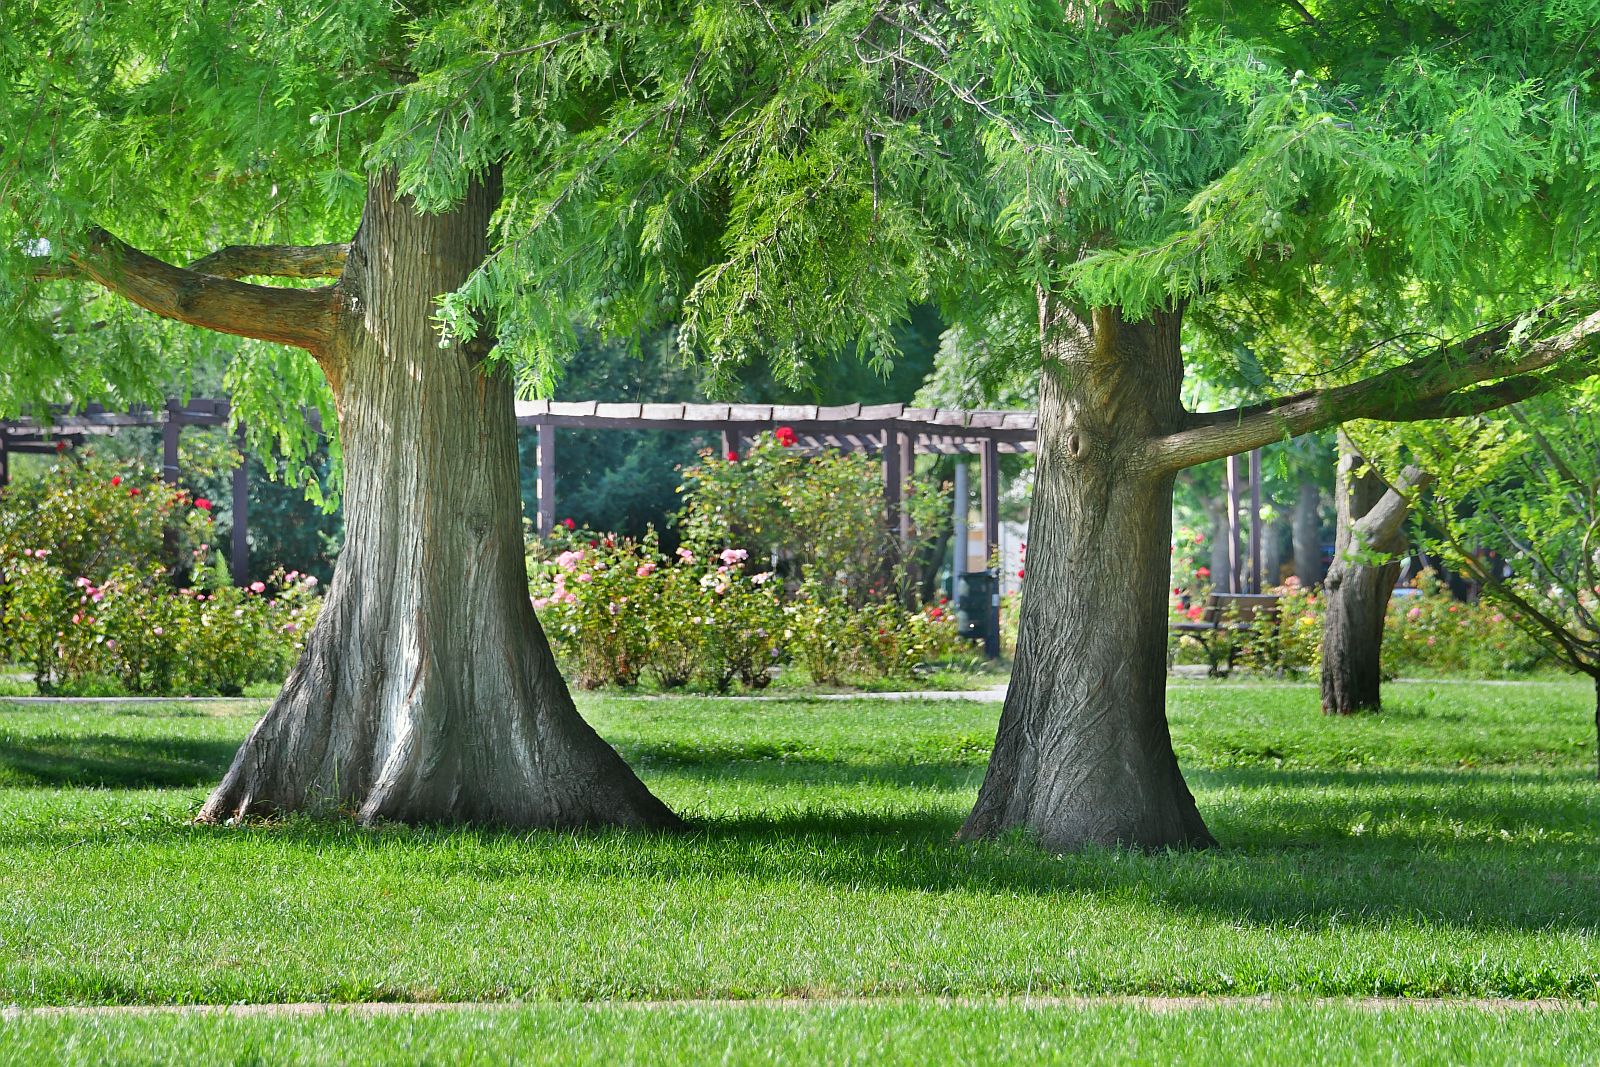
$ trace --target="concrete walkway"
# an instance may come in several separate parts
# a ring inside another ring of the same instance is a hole
[[[286,1018],[342,1014],[365,1017],[418,1015],[448,1012],[505,1012],[523,1009],[580,1008],[591,1010],[699,1010],[754,1009],[795,1010],[916,1005],[938,1008],[1013,1007],[1029,1010],[1075,1010],[1121,1007],[1158,1014],[1214,1009],[1269,1009],[1287,1007],[1342,1008],[1373,1011],[1466,1009],[1491,1013],[1527,1013],[1596,1010],[1596,1003],[1563,999],[1240,996],[1035,996],[970,996],[640,1000],[437,1002],[305,1002],[248,1004],[0,1006],[0,1021],[69,1016],[132,1016],[197,1015]]]
[[[755,702],[836,701],[924,701],[957,700],[985,703],[1003,703],[1008,685],[1000,684],[988,687],[968,690],[869,691],[840,693],[772,693],[727,695],[684,693],[639,694],[619,693],[602,694],[610,699],[647,701],[689,699]],[[269,701],[271,697],[177,696],[173,697],[129,696],[76,697],[0,696],[0,704],[43,705],[237,704],[242,705]],[[1299,680],[1257,679],[1245,680],[1209,679],[1202,675],[1169,675],[1168,689],[1293,689],[1315,687],[1315,678]],[[1510,687],[1561,685],[1570,680],[1558,678],[1520,679],[1399,678],[1384,685],[1460,685]]]

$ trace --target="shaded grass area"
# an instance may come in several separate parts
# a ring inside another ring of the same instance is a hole
[[[1393,686],[1384,716],[1323,719],[1312,687],[1174,687],[1174,735],[1203,811],[1226,848],[1206,854],[1146,856],[1107,851],[1053,857],[1017,839],[968,847],[950,843],[979,783],[998,706],[954,701],[752,702],[586,698],[583,710],[695,829],[682,835],[508,833],[355,827],[302,820],[238,830],[187,823],[260,709],[236,705],[0,707],[0,1002],[45,1003],[539,999],[1086,993],[1600,997],[1600,790],[1588,776],[1588,685],[1557,683],[1518,687]],[[688,1027],[758,1025],[730,1016],[686,1021]],[[564,1026],[535,1012],[527,1026]]]
[[[1121,1005],[1089,1008],[890,1005],[789,1007],[742,1006],[645,1009],[610,1006],[547,1006],[366,1019],[338,1013],[302,1018],[155,1017],[74,1019],[36,1017],[0,1023],[0,1063],[373,1064],[395,1063],[675,1064],[812,1062],[868,1065],[983,1064],[1329,1064],[1415,1062],[1531,1065],[1593,1063],[1600,1043],[1600,1012],[1593,1009],[1542,1013],[1494,1013],[1462,1008],[1367,1010],[1290,1003],[1281,1005],[1194,1009],[1154,1015]]]

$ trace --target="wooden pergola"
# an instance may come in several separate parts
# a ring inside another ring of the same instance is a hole
[[[538,434],[537,531],[548,535],[556,521],[557,430],[660,430],[719,435],[723,451],[741,453],[756,435],[788,426],[802,452],[835,449],[875,454],[883,457],[885,509],[891,528],[908,537],[911,525],[904,504],[909,474],[917,454],[976,455],[980,461],[979,480],[985,559],[999,548],[999,454],[1033,451],[1036,437],[1035,412],[911,407],[902,404],[822,406],[802,405],[694,404],[520,401],[515,405],[518,427],[533,427]],[[10,454],[51,453],[127,427],[163,427],[163,479],[171,485],[180,482],[179,439],[185,426],[227,426],[231,407],[226,398],[193,398],[186,401],[170,398],[162,408],[135,407],[118,412],[93,403],[77,410],[54,409],[47,418],[0,421],[0,486],[8,482]],[[230,570],[236,583],[248,581],[248,482],[243,462],[233,471]],[[243,456],[243,433],[237,439]]]
[[[824,406],[808,405],[693,404],[518,401],[516,411],[518,426],[534,426],[538,434],[538,488],[537,531],[547,535],[556,523],[555,480],[558,450],[554,436],[557,429],[612,430],[660,430],[720,435],[723,452],[743,454],[747,440],[785,426],[794,432],[798,450],[839,449],[883,456],[885,508],[890,526],[908,538],[910,522],[904,504],[907,481],[916,454],[977,455],[980,460],[980,495],[986,559],[999,548],[999,454],[1033,451],[1036,438],[1036,414],[1032,411],[913,408],[901,404]]]
[[[94,436],[108,435],[129,427],[163,427],[162,479],[171,485],[180,483],[179,441],[182,430],[188,426],[227,426],[231,407],[228,399],[194,398],[186,401],[170,398],[160,410],[139,406],[120,411],[107,409],[99,404],[90,404],[78,410],[54,409],[46,420],[27,418],[0,422],[0,487],[9,483],[9,455],[14,454],[52,454],[81,445]],[[233,520],[229,555],[230,575],[235,584],[244,585],[249,579],[248,518],[248,482],[242,430],[236,440],[242,460],[232,473],[231,502]]]

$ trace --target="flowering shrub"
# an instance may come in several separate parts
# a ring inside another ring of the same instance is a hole
[[[778,586],[770,572],[752,569],[746,550],[727,548],[717,553],[700,553],[682,547],[673,561],[662,558],[653,533],[638,541],[572,530],[558,533],[543,549],[545,556],[530,560],[533,600],[555,647],[579,686],[634,685],[644,676],[667,688],[693,684],[725,692],[736,680],[753,689],[770,683],[768,668],[779,659],[783,619]]]
[[[1472,604],[1454,600],[1434,573],[1426,571],[1415,584],[1419,595],[1393,598],[1389,604],[1382,654],[1386,671],[1392,674],[1411,669],[1488,676],[1526,672],[1554,661],[1539,643],[1519,626],[1514,612],[1487,600]]]
[[[683,545],[670,560],[662,556],[654,534],[635,540],[577,530],[559,531],[547,542],[532,542],[529,564],[533,604],[576,685],[633,685],[645,678],[667,689],[687,685],[723,692],[737,683],[754,690],[771,684],[771,668],[789,660],[803,664],[816,682],[838,683],[852,676],[906,675],[918,664],[947,654],[958,645],[953,619],[941,606],[910,613],[887,601],[855,607],[806,585],[786,604],[781,581],[742,548],[698,549]]]
[[[213,538],[209,502],[145,477],[126,477],[92,461],[81,467],[65,463],[44,479],[9,487],[0,498],[0,655],[29,667],[39,688],[44,692],[234,693],[250,682],[281,678],[301,646],[317,612],[316,579],[285,573],[242,590],[230,586],[210,543]],[[192,575],[181,589],[174,581]]]
[[[1516,619],[1504,609],[1488,602],[1467,603],[1454,599],[1431,571],[1412,584],[1412,591],[1401,590],[1389,601],[1382,650],[1383,671],[1390,677],[1421,671],[1486,677],[1527,672],[1549,661],[1539,644],[1518,627]],[[1219,634],[1214,639],[1213,655],[1226,656],[1231,643],[1238,665],[1259,669],[1297,671],[1319,669],[1325,605],[1321,590],[1303,589],[1293,577],[1284,585],[1269,591],[1280,596],[1277,620],[1260,619],[1247,631],[1233,635]],[[1203,596],[1185,607],[1174,593],[1173,620],[1201,618]],[[1201,661],[1201,652],[1188,638],[1176,638],[1175,656],[1179,662]]]
[[[774,564],[789,583],[812,582],[819,595],[860,604],[895,596],[903,583],[907,561],[940,533],[950,511],[938,493],[908,484],[906,508],[914,529],[913,544],[902,546],[888,528],[884,508],[882,473],[876,456],[830,450],[809,456],[793,450],[798,437],[790,427],[757,437],[742,456],[731,453],[721,460],[708,451],[700,463],[683,471],[685,504],[677,520],[684,542],[701,550],[738,544],[769,566]]]

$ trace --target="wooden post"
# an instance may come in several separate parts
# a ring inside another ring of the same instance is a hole
[[[232,474],[232,524],[230,554],[230,573],[235,586],[245,586],[249,580],[248,511],[248,456],[245,450],[246,440],[245,429],[241,426],[236,429],[235,441],[241,457]]]
[[[537,533],[548,538],[553,532],[555,523],[556,448],[554,426],[548,422],[540,422],[536,424],[538,473],[537,484]]]
[[[911,516],[906,504],[907,498],[911,488],[915,462],[914,445],[915,438],[911,432],[902,431],[897,434],[899,451],[901,476],[899,498],[899,535],[903,545],[909,545],[914,531]]]
[[[885,425],[882,431],[882,444],[881,453],[883,458],[885,510],[887,529],[893,534],[898,531],[902,523],[903,481],[904,476],[901,464],[902,452],[896,439],[898,435],[892,425]]]
[[[986,437],[981,441],[980,456],[981,496],[984,532],[984,553],[987,567],[994,576],[989,613],[989,624],[985,641],[985,655],[990,658],[999,658],[999,621],[1000,577],[998,566],[989,566],[988,561],[995,558],[999,543],[999,471],[997,442],[991,437]]]
[[[6,442],[6,435],[0,431],[0,488],[3,488],[9,484],[10,477],[9,464],[9,449]]]
[[[1249,593],[1258,594],[1262,591],[1263,572],[1261,507],[1262,501],[1262,458],[1260,449],[1253,449],[1249,454],[1249,469],[1251,508],[1249,532],[1249,547],[1251,564]]]

